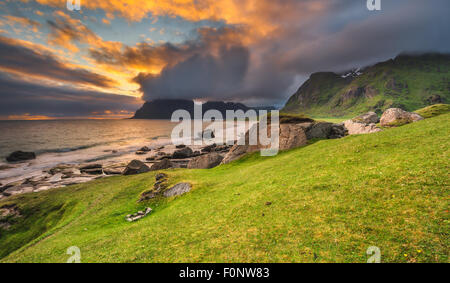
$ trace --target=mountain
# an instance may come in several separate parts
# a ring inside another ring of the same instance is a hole
[[[160,99],[147,102],[137,111],[132,119],[171,119],[173,112],[180,109],[187,110],[190,114],[193,119],[194,115],[194,103],[192,100],[170,99]],[[243,104],[239,103],[228,102],[214,101],[203,103],[202,108],[203,113],[209,110],[217,110],[221,112],[224,118],[226,117],[226,110],[242,110],[245,112],[252,109],[259,110],[259,108],[250,108]],[[267,109],[268,107],[264,108]]]
[[[437,103],[445,103],[450,101],[450,54],[432,54],[410,55],[402,54],[393,59],[359,70],[352,71],[345,74],[338,74],[330,72],[314,73],[288,101],[282,111],[288,113],[305,114],[316,117],[334,117],[355,116],[368,111],[373,111],[381,113],[388,108],[397,107],[410,111]]]

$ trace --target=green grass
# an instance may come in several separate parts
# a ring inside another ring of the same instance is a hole
[[[425,118],[429,118],[448,113],[450,112],[450,105],[446,104],[437,104],[430,106],[414,111],[418,114]]]
[[[232,163],[209,170],[167,170],[172,184],[184,181],[192,183],[194,190],[183,196],[163,201],[138,204],[139,194],[153,186],[155,173],[132,176],[113,177],[84,184],[39,193],[16,196],[0,203],[16,203],[25,215],[7,232],[0,232],[0,250],[3,262],[64,262],[68,259],[67,248],[77,245],[81,250],[81,262],[367,262],[366,249],[371,246],[380,247],[382,262],[448,262],[449,248],[449,136],[450,114],[444,115],[370,135],[350,136],[337,140],[323,140],[305,147],[281,153],[277,157],[265,158],[254,154]],[[148,205],[155,210],[151,215],[135,223],[126,223],[124,217],[141,209]]]

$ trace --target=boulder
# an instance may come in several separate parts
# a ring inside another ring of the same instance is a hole
[[[352,119],[353,122],[356,122],[364,124],[377,124],[379,121],[380,120],[378,116],[375,112],[368,112]]]
[[[418,114],[405,111],[399,108],[390,108],[384,112],[381,118],[380,123],[382,127],[395,127],[418,121],[425,119],[424,118]]]
[[[181,149],[186,147],[186,145],[182,144],[180,145],[176,145],[177,150],[178,149]]]
[[[164,197],[169,197],[181,195],[191,191],[192,188],[190,184],[188,183],[180,183],[170,188],[163,193]]]
[[[180,149],[174,152],[172,156],[173,159],[182,159],[191,157],[193,154],[193,152],[191,148],[187,147]]]
[[[163,160],[157,163],[153,164],[150,170],[153,171],[157,171],[162,170],[169,169],[174,167],[173,163],[171,161],[167,159],[163,159]]]
[[[320,122],[314,124],[307,130],[306,135],[308,140],[315,139],[327,139],[331,134],[333,123]]]
[[[376,124],[372,123],[368,124],[357,122],[356,122],[352,119],[344,122],[344,127],[348,130],[348,134],[352,135],[359,134],[366,134],[378,132],[382,131],[381,129],[376,126]]]
[[[286,150],[295,148],[303,146],[307,144],[307,138],[303,127],[298,124],[280,124],[279,131],[279,150]],[[256,131],[258,127],[258,124],[252,127],[245,135],[245,145],[239,145],[239,143],[235,144],[226,155],[222,163],[223,164],[229,163],[240,158],[241,157],[246,154],[262,150],[271,146],[264,146],[259,143],[259,140],[257,145],[249,145],[249,139],[250,133]],[[267,128],[268,134],[271,131],[270,124]],[[242,144],[242,140],[240,143]]]
[[[24,161],[29,160],[36,159],[36,156],[34,152],[29,152],[17,151],[12,153],[6,158],[8,162],[13,162]]]
[[[208,169],[213,168],[221,164],[221,162],[225,158],[217,153],[211,153],[205,155],[199,156],[193,159],[188,163],[187,168],[192,169]]]
[[[346,130],[343,125],[336,124],[325,122],[318,122],[311,125],[309,125],[301,124],[302,128],[306,128],[306,135],[308,140],[315,139],[330,139],[341,138],[345,136],[346,134]]]
[[[123,175],[132,175],[144,173],[150,171],[150,169],[147,165],[142,162],[138,160],[133,160],[128,164],[123,173]]]

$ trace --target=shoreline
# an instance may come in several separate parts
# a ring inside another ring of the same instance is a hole
[[[126,152],[121,152],[117,151],[112,147],[102,152],[112,154],[113,158],[102,158],[99,156],[93,160],[81,159],[77,161],[63,162],[56,164],[49,163],[49,166],[35,167],[39,163],[43,156],[39,156],[36,160],[14,163],[5,163],[0,164],[0,176],[12,171],[19,173],[25,171],[26,173],[16,175],[4,178],[0,178],[0,200],[15,195],[27,193],[34,193],[55,188],[60,188],[72,185],[84,183],[94,180],[114,176],[122,175],[129,163],[134,160],[139,160],[149,167],[165,159],[169,159],[172,164],[172,168],[187,168],[189,161],[196,157],[210,153],[202,150],[209,145],[196,145],[188,146],[195,154],[182,158],[171,158],[175,151],[180,149],[175,145],[167,141],[165,142],[156,142],[146,146],[140,146],[134,145]],[[146,147],[148,151],[144,151],[138,150]],[[28,167],[28,172],[23,169]],[[223,156],[225,151],[220,152]]]

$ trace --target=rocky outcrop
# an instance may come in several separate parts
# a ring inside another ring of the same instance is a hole
[[[424,119],[423,117],[416,113],[410,112],[405,111],[399,108],[390,108],[384,112],[380,120],[381,126],[384,127],[395,127],[403,125],[410,123],[419,121]]]
[[[165,197],[169,197],[181,195],[186,193],[190,191],[193,187],[188,183],[180,183],[168,189],[167,190],[168,184],[168,175],[161,173],[155,176],[156,181],[152,189],[141,194],[139,202],[150,200],[161,196]]]
[[[142,162],[138,160],[133,160],[128,164],[123,173],[123,175],[133,175],[138,174],[145,173],[150,171],[150,169],[147,165]]]
[[[186,193],[190,191],[191,191],[192,188],[190,184],[188,183],[180,183],[168,189],[163,193],[164,197],[169,197],[178,196]]]
[[[163,173],[162,173],[155,175],[156,182],[151,190],[145,192],[141,194],[139,201],[140,202],[149,200],[154,198],[161,194],[162,191],[166,189],[168,185],[167,184],[167,175]]]
[[[9,162],[15,162],[31,160],[36,159],[36,156],[34,152],[29,152],[17,151],[12,153],[5,159]]]
[[[225,158],[217,153],[211,153],[205,155],[199,156],[189,161],[187,168],[190,169],[208,169],[213,168],[221,164],[221,162]]]

